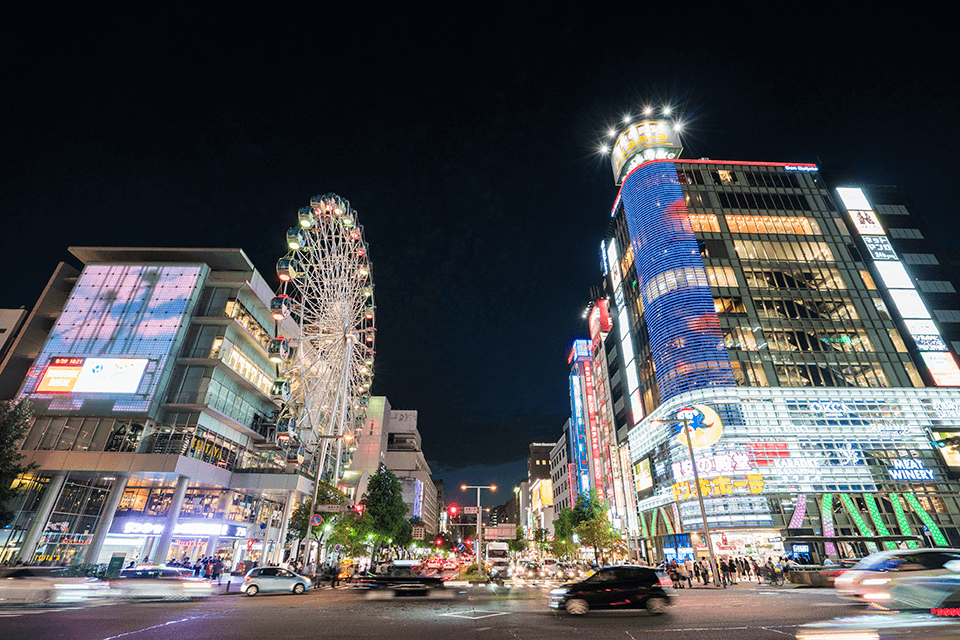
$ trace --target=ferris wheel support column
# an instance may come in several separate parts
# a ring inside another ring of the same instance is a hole
[[[326,455],[329,444],[326,440],[330,438],[337,438],[337,455],[333,480],[335,489],[338,481],[342,445],[343,425],[346,414],[346,402],[344,393],[338,393],[335,397],[335,405],[331,414],[329,434],[317,436],[323,443],[321,450],[320,460],[316,471],[313,496],[311,504],[311,517],[316,511],[320,484],[326,463]],[[311,543],[310,534],[312,527],[308,521],[303,542],[303,550],[302,561],[306,567],[310,557]],[[350,365],[349,350],[346,350],[347,355],[339,383],[339,391],[345,391],[349,375]],[[348,347],[352,346],[353,336],[348,336],[344,339]],[[340,414],[340,422],[338,427],[336,425],[338,410]],[[318,549],[318,560],[320,554]]]

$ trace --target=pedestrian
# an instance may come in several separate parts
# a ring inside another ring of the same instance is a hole
[[[341,569],[339,562],[335,561],[331,568],[331,588],[336,588],[339,584],[339,580]]]
[[[693,571],[696,578],[699,584],[703,584],[702,580],[701,567],[699,562],[695,562],[693,565]]]
[[[212,565],[213,565],[212,572],[212,579],[216,579],[218,584],[221,584],[221,577],[223,569],[223,561],[218,557],[213,560]]]

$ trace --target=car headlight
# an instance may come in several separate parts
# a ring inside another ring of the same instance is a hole
[[[563,588],[558,588],[550,591],[550,595],[553,596],[559,596],[564,595],[567,593],[567,589]]]
[[[865,586],[881,585],[889,582],[890,580],[886,578],[872,578],[863,580],[861,584]]]

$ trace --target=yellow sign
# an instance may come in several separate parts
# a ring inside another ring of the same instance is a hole
[[[762,494],[765,485],[761,474],[750,474],[743,478],[734,479],[722,476],[715,478],[701,478],[699,482],[701,493],[704,497],[743,494]],[[691,482],[686,481],[673,484],[674,500],[683,501],[696,497],[696,485]]]
[[[712,445],[718,441],[723,432],[723,425],[717,413],[707,405],[695,404],[680,410],[677,414],[678,418],[686,421],[681,426],[681,431],[678,437],[683,446],[687,446],[687,432],[692,433],[692,446],[697,449]]]

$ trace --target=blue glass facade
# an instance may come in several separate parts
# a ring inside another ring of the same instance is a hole
[[[724,344],[707,277],[673,161],[656,161],[642,165],[628,176],[623,185],[621,195],[632,246],[661,402],[685,392],[705,387],[736,386],[727,350]]]

